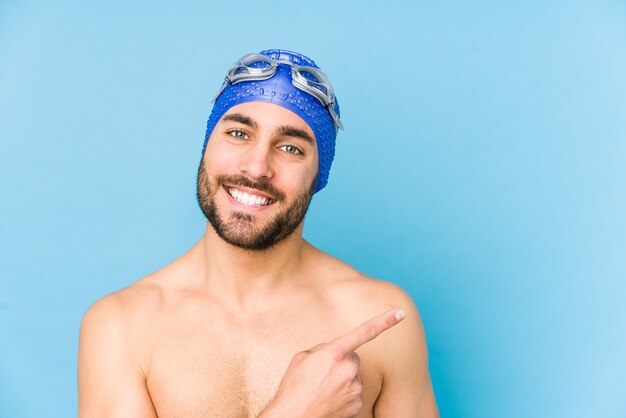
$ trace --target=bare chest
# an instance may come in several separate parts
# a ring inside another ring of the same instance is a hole
[[[159,417],[217,417],[240,418],[257,416],[271,401],[293,356],[297,353],[334,338],[339,331],[325,321],[307,321],[300,318],[296,321],[261,320],[257,323],[240,326],[226,323],[209,316],[189,321],[169,321],[159,324],[161,328],[151,350],[148,372],[147,386]],[[361,354],[361,374],[364,385],[364,411],[370,410],[361,416],[371,416],[371,410],[380,389],[380,379],[370,365],[366,355]]]

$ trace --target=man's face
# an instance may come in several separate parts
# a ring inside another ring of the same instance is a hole
[[[215,127],[208,142],[199,168],[197,193],[200,207],[217,234],[225,241],[235,246],[250,250],[263,250],[271,247],[290,235],[301,225],[313,194],[318,168],[318,154],[314,134],[306,122],[294,113],[278,105],[261,102],[251,102],[235,106],[228,110]]]

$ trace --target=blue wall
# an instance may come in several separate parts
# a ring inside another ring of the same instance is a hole
[[[421,310],[428,337],[431,373],[442,417],[625,417],[626,411],[626,3],[617,1],[463,2],[388,1],[370,5],[362,1],[186,2],[184,6],[162,1],[91,2],[0,1],[0,417],[68,417],[76,414],[75,363],[79,322],[85,310],[96,298],[127,285],[181,254],[203,234],[204,219],[195,202],[195,175],[211,100],[229,64],[244,53],[275,46],[309,53],[331,76],[341,103],[346,131],[341,133],[329,186],[314,199],[304,234],[314,244],[374,276],[394,281],[410,292]]]

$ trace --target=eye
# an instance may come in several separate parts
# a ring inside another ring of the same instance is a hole
[[[238,129],[235,129],[228,132],[228,134],[234,138],[239,140],[243,140],[248,139],[248,137],[247,133],[243,131]]]
[[[278,148],[290,154],[297,155],[301,155],[302,153],[302,151],[297,147],[293,145],[284,145]]]

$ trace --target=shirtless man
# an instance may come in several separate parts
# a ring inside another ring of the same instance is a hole
[[[437,417],[438,413],[428,371],[425,335],[416,309],[409,296],[395,285],[367,277],[303,240],[303,220],[312,195],[326,185],[333,156],[336,133],[341,124],[334,94],[325,75],[306,56],[281,50],[270,50],[242,58],[230,71],[218,95],[210,117],[198,177],[198,201],[208,221],[204,237],[179,259],[133,284],[96,302],[86,313],[81,328],[78,377],[80,417],[284,417]]]

